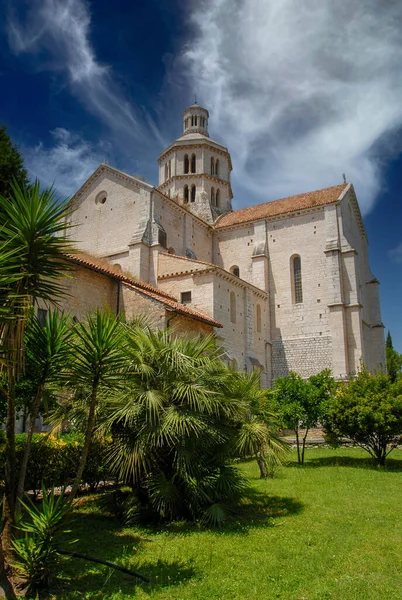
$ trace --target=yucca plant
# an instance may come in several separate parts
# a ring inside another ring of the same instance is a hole
[[[34,385],[34,397],[29,413],[29,426],[25,448],[20,469],[17,492],[17,499],[23,497],[26,473],[32,438],[35,426],[35,422],[38,417],[43,396],[47,386],[58,379],[65,368],[71,353],[70,343],[72,332],[70,319],[61,312],[49,310],[43,326],[35,316],[31,315],[26,329],[25,340],[26,355],[25,360],[25,373]]]
[[[89,399],[85,427],[85,441],[79,465],[69,498],[71,502],[75,497],[80,485],[88,454],[90,444],[94,431],[96,412],[100,394],[105,388],[109,391],[124,386],[125,373],[127,366],[127,360],[125,350],[125,333],[119,317],[98,309],[94,314],[89,315],[85,323],[77,322],[75,330],[75,337],[72,343],[72,359],[67,373],[72,384],[80,386],[89,390]]]
[[[48,494],[43,486],[42,491],[43,498],[40,505],[36,505],[29,500],[26,502],[20,501],[25,513],[16,527],[24,534],[12,542],[16,557],[12,565],[24,583],[25,592],[28,597],[40,590],[48,587],[52,573],[57,562],[58,553],[57,544],[62,533],[69,510],[69,506],[63,494],[56,496],[53,490]]]
[[[7,252],[8,260],[0,260],[0,337],[2,343],[2,363],[5,370],[7,383],[7,412],[6,429],[4,513],[5,521],[1,537],[2,547],[5,554],[10,556],[15,504],[15,407],[15,384],[22,370],[24,355],[24,330],[32,300],[39,298],[55,301],[63,292],[60,280],[69,268],[64,259],[64,252],[71,250],[71,241],[65,236],[66,220],[71,212],[68,201],[61,202],[56,198],[54,190],[41,190],[39,181],[25,190],[14,183],[12,198],[8,199],[0,196],[0,255]]]

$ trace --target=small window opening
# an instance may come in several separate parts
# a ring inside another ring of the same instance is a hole
[[[107,194],[106,191],[102,191],[98,193],[95,199],[95,203],[98,204],[103,204],[105,203],[107,198]]]
[[[189,199],[189,190],[188,185],[185,185],[184,188],[184,202],[187,203],[188,203]]]
[[[240,271],[238,266],[233,266],[230,268],[230,272],[237,277],[241,276],[240,275]]]
[[[196,187],[197,186],[193,185],[191,187],[191,202],[195,202],[196,196]]]
[[[189,173],[189,159],[187,153],[184,157],[184,172],[185,174]]]
[[[183,304],[187,304],[191,303],[191,291],[181,292],[181,303]]]
[[[219,174],[219,159],[217,159],[215,163],[215,175],[218,176]]]
[[[166,181],[169,177],[168,168],[168,163],[166,163],[165,166],[165,179]]]
[[[214,187],[211,187],[211,203],[214,207],[215,205],[215,191]]]
[[[196,157],[194,153],[191,157],[191,173],[196,173]]]
[[[210,162],[211,166],[210,167],[211,175],[214,175],[214,159],[212,156]]]
[[[216,197],[215,201],[216,207],[219,207],[220,203],[220,191],[218,188],[216,191]]]

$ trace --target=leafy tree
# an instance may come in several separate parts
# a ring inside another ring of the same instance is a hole
[[[57,299],[64,291],[58,280],[66,275],[68,268],[63,256],[65,252],[71,249],[70,241],[65,236],[65,219],[71,213],[67,202],[59,202],[53,190],[40,191],[39,181],[32,186],[27,189],[13,183],[11,200],[0,196],[0,338],[2,342],[2,361],[4,369],[7,403],[5,468],[5,491],[3,505],[4,522],[1,537],[1,543],[4,554],[10,556],[15,504],[15,407],[15,387],[22,370],[24,353],[24,330],[32,301],[38,298],[49,300]]]
[[[401,372],[402,364],[402,355],[397,352],[393,347],[392,338],[389,330],[388,332],[386,342],[386,351],[387,369],[388,375],[393,383],[395,382],[398,376]]]
[[[354,379],[340,388],[337,393],[328,401],[325,419],[325,427],[330,437],[335,438],[346,437],[351,439],[368,452],[376,460],[379,465],[384,465],[387,456],[402,440],[402,378],[393,383],[387,375],[380,372],[374,375],[363,369]]]
[[[9,198],[13,196],[12,182],[15,181],[20,188],[26,188],[29,182],[26,169],[24,167],[23,159],[17,148],[8,135],[6,126],[2,126],[0,129],[0,195]]]
[[[125,333],[118,317],[114,316],[109,313],[98,310],[95,314],[89,316],[86,323],[76,323],[76,336],[71,345],[73,357],[69,366],[69,379],[76,385],[86,387],[89,391],[89,401],[85,427],[85,440],[80,462],[70,495],[70,501],[73,500],[79,488],[86,463],[90,445],[94,430],[97,409],[100,392],[105,389],[109,391],[124,384],[124,374],[127,364],[125,349]]]
[[[212,336],[201,339],[173,336],[169,331],[153,332],[146,328],[135,325],[128,328],[128,353],[131,363],[131,377],[124,390],[108,401],[104,425],[106,432],[112,432],[113,441],[108,463],[118,479],[133,485],[133,502],[130,508],[147,519],[170,520],[179,518],[200,519],[209,524],[222,524],[230,515],[233,506],[245,492],[245,481],[231,460],[238,452],[238,436],[241,426],[250,410],[244,391],[232,383],[239,378],[219,360],[219,352]]]
[[[295,432],[299,465],[304,463],[306,439],[310,429],[317,426],[322,415],[323,404],[331,395],[335,388],[335,383],[328,369],[310,377],[307,381],[302,379],[297,373],[291,372],[288,377],[279,378],[275,381],[274,388],[270,396],[270,404],[272,412],[278,414],[283,428],[291,429]],[[300,441],[300,429],[304,429],[304,435]]]

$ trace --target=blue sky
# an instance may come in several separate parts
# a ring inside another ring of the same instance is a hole
[[[160,151],[181,133],[181,111],[196,99],[210,110],[210,135],[229,147],[233,162],[234,208],[241,207],[343,182],[342,173],[354,183],[368,234],[372,270],[380,281],[384,325],[391,330],[395,347],[402,352],[402,322],[400,311],[402,292],[402,211],[400,192],[402,185],[402,4],[397,0],[336,0],[201,0],[149,0],[145,2],[92,0],[0,0],[3,27],[0,54],[0,122],[5,122],[23,154],[30,173],[46,184],[54,182],[61,195],[71,195],[103,160],[130,173],[145,176],[152,184],[157,182],[157,157]]]

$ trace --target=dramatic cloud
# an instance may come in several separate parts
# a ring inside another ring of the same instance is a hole
[[[32,0],[23,26],[10,12],[8,23],[8,34],[10,46],[15,53],[35,53],[38,58],[39,68],[67,73],[70,91],[81,100],[89,111],[101,120],[117,135],[123,135],[125,140],[131,137],[144,138],[144,131],[141,121],[116,84],[108,67],[99,63],[90,42],[90,13],[87,3],[83,0]]]
[[[60,196],[71,196],[93,172],[105,158],[108,152],[108,148],[100,148],[95,151],[90,145],[78,136],[62,128],[58,128],[52,132],[55,144],[47,148],[40,144],[33,148],[21,148],[29,174],[32,179],[38,178],[43,186],[47,187],[54,184]]]
[[[402,35],[402,5],[399,0],[338,0],[206,0],[195,5],[192,20],[197,32],[184,53],[185,66],[190,69],[193,87],[198,90],[199,99],[211,110],[210,130],[232,151],[238,206],[255,201],[255,196],[267,200],[307,190],[341,183],[343,173],[354,183],[364,212],[370,209],[380,186],[380,156],[384,154],[389,135],[402,125]]]

